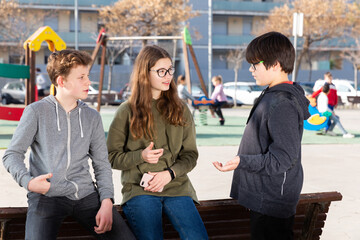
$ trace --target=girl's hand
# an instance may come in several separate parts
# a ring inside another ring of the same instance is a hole
[[[149,172],[149,174],[154,176],[154,178],[149,182],[149,186],[144,189],[145,191],[156,192],[161,192],[165,186],[166,185],[171,181],[171,176],[169,172],[170,171],[164,170],[166,171],[157,172],[155,173]]]
[[[49,191],[51,183],[46,180],[50,178],[53,176],[52,173],[47,173],[49,174],[40,175],[30,180],[28,184],[28,190],[32,192],[43,194],[45,194]]]
[[[152,150],[154,144],[152,141],[149,146],[142,151],[142,158],[143,158],[145,162],[147,162],[151,164],[156,164],[161,156],[163,155],[163,149],[158,149]]]
[[[230,171],[236,169],[240,162],[240,158],[238,155],[231,160],[225,163],[225,165],[219,162],[213,162],[213,165],[220,171],[225,172]]]

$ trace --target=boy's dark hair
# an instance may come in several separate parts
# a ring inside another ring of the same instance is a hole
[[[288,38],[282,34],[278,32],[268,32],[252,40],[247,47],[246,52],[246,61],[252,64],[264,61],[263,63],[266,68],[267,69],[279,62],[282,69],[285,73],[290,74],[293,70],[295,58],[295,50],[292,44]]]
[[[331,73],[329,72],[327,72],[323,75],[326,76],[329,78],[332,78],[333,77]]]
[[[329,92],[330,88],[329,83],[325,83],[322,88],[322,92],[327,93]]]
[[[70,72],[72,68],[79,66],[88,66],[91,62],[92,61],[91,57],[87,52],[75,50],[63,50],[61,51],[52,53],[48,58],[47,71],[49,75],[51,82],[56,86],[58,85],[57,84],[56,80],[58,76],[62,76],[66,78]]]

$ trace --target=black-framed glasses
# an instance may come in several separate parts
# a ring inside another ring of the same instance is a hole
[[[151,71],[157,72],[157,75],[161,78],[165,77],[167,73],[171,76],[173,76],[174,72],[175,74],[175,69],[176,68],[172,67],[168,69],[162,68],[161,68],[157,70],[148,70]]]
[[[256,65],[264,62],[265,61],[259,61],[261,62],[250,64],[250,65],[253,70],[256,71]]]

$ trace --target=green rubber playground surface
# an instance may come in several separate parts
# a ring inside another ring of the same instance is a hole
[[[198,146],[224,146],[239,145],[245,128],[246,118],[242,117],[226,116],[226,121],[224,126],[219,125],[218,119],[209,117],[207,119],[207,125],[201,125],[198,113],[195,116],[197,139]],[[344,139],[336,127],[334,132],[338,134],[338,136],[317,135],[315,131],[306,131],[305,129],[302,142],[304,144],[360,144],[360,132],[352,131],[352,129],[346,129],[351,133],[355,134],[355,138],[351,139]],[[0,120],[0,149],[6,149],[17,126],[18,122]],[[113,118],[113,114],[105,113],[102,116],[105,133],[107,135],[109,127]]]

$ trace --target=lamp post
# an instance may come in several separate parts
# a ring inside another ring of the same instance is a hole
[[[296,74],[297,56],[297,38],[298,36],[301,37],[303,36],[303,13],[295,13],[297,12],[293,13],[293,32],[294,40],[295,56],[294,67],[292,75],[292,81],[295,82],[296,80]]]
[[[212,92],[212,86],[211,82],[212,74],[212,0],[208,0],[208,95],[209,93],[208,97],[210,97]]]
[[[78,50],[78,0],[74,0],[74,14],[75,30],[75,49]]]

